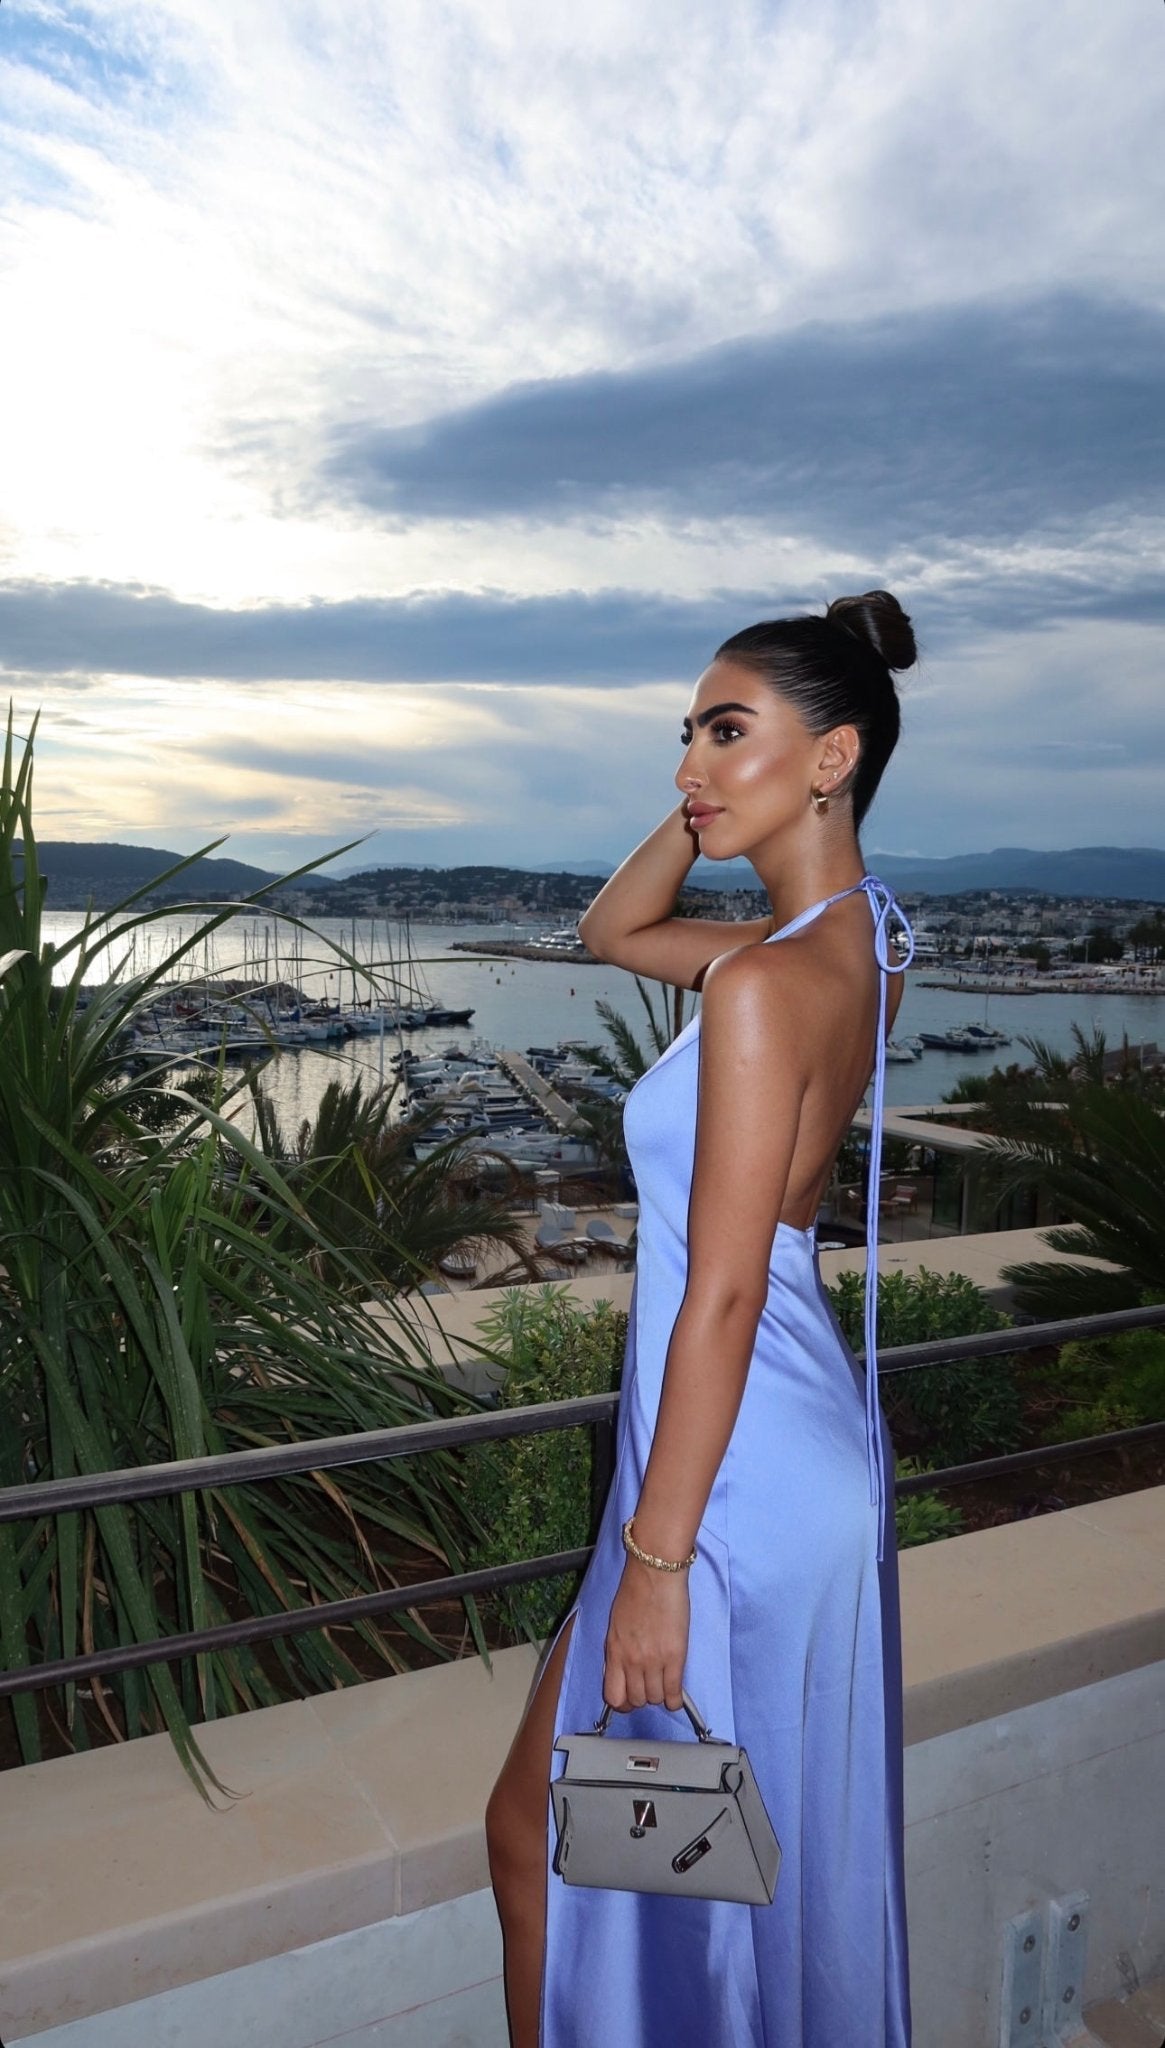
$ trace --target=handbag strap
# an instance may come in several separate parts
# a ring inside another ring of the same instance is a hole
[[[698,1737],[701,1742],[711,1742],[715,1740],[690,1695],[684,1690],[682,1696],[683,1707]],[[633,1708],[615,1709],[605,1703],[601,1714],[594,1724],[595,1731],[600,1734],[605,1733],[612,1711],[626,1712],[639,1711]]]

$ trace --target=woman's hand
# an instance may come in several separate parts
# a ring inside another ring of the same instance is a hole
[[[663,1572],[628,1555],[611,1609],[605,1644],[603,1700],[617,1711],[654,1703],[679,1710],[689,1634],[690,1608],[687,1572]]]

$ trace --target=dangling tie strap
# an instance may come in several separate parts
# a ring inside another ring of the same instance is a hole
[[[878,1507],[877,1561],[883,1560],[889,1492],[886,1475],[878,1408],[877,1339],[878,1273],[877,1268],[879,1200],[885,1079],[885,1050],[888,974],[903,972],[914,957],[914,935],[909,922],[890,889],[875,876],[867,874],[859,886],[865,890],[875,919],[874,942],[879,971],[878,1018],[871,1115],[866,1216],[866,1265],[864,1295],[864,1325],[867,1444],[871,1502]],[[890,922],[895,921],[906,939],[906,951],[897,955],[891,947]]]

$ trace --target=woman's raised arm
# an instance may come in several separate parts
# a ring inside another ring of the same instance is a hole
[[[675,917],[675,901],[700,849],[681,802],[619,866],[580,918],[578,928],[582,941],[596,958],[675,986],[698,989],[712,959],[768,936],[772,924],[767,916],[740,922]]]
[[[634,1521],[635,1541],[661,1558],[683,1559],[693,1543],[739,1410],[768,1286],[769,1260],[785,1195],[808,1077],[806,1053],[825,991],[778,947],[723,958],[707,976],[703,1004],[695,1158],[688,1228],[688,1284],[669,1344],[657,1421]],[[677,1708],[687,1639],[686,1575],[663,1574],[629,1556],[611,1610],[605,1657],[604,1698],[617,1709],[660,1698]]]

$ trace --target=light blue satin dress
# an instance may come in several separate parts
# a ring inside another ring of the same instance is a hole
[[[555,1827],[548,1811],[548,1892],[541,2044],[555,2048],[910,2048],[910,2020],[903,1859],[901,1658],[892,1493],[893,1453],[876,1392],[877,1192],[868,1203],[865,1373],[842,1335],[819,1276],[814,1230],[777,1225],[768,1285],[741,1407],[699,1529],[690,1580],[691,1625],[684,1682],[715,1736],[745,1744],[783,1852],[774,1903],[762,1906],[569,1886],[551,1869]],[[618,1418],[615,1471],[593,1555],[577,1595],[554,1732],[590,1730],[602,1709],[603,1646],[610,1609],[625,1563],[620,1526],[636,1507],[654,1429],[668,1346],[687,1283],[686,1227],[694,1159],[699,1043],[697,1016],[629,1093],[623,1122],[639,1193],[638,1256]],[[870,1170],[876,1192],[880,1159],[887,975],[908,963],[890,952],[889,923],[910,928],[887,887],[872,876],[809,908],[765,943],[779,942],[860,888],[867,892],[880,977]],[[612,1717],[611,1732],[650,1739],[691,1737],[686,1715],[652,1706]]]

